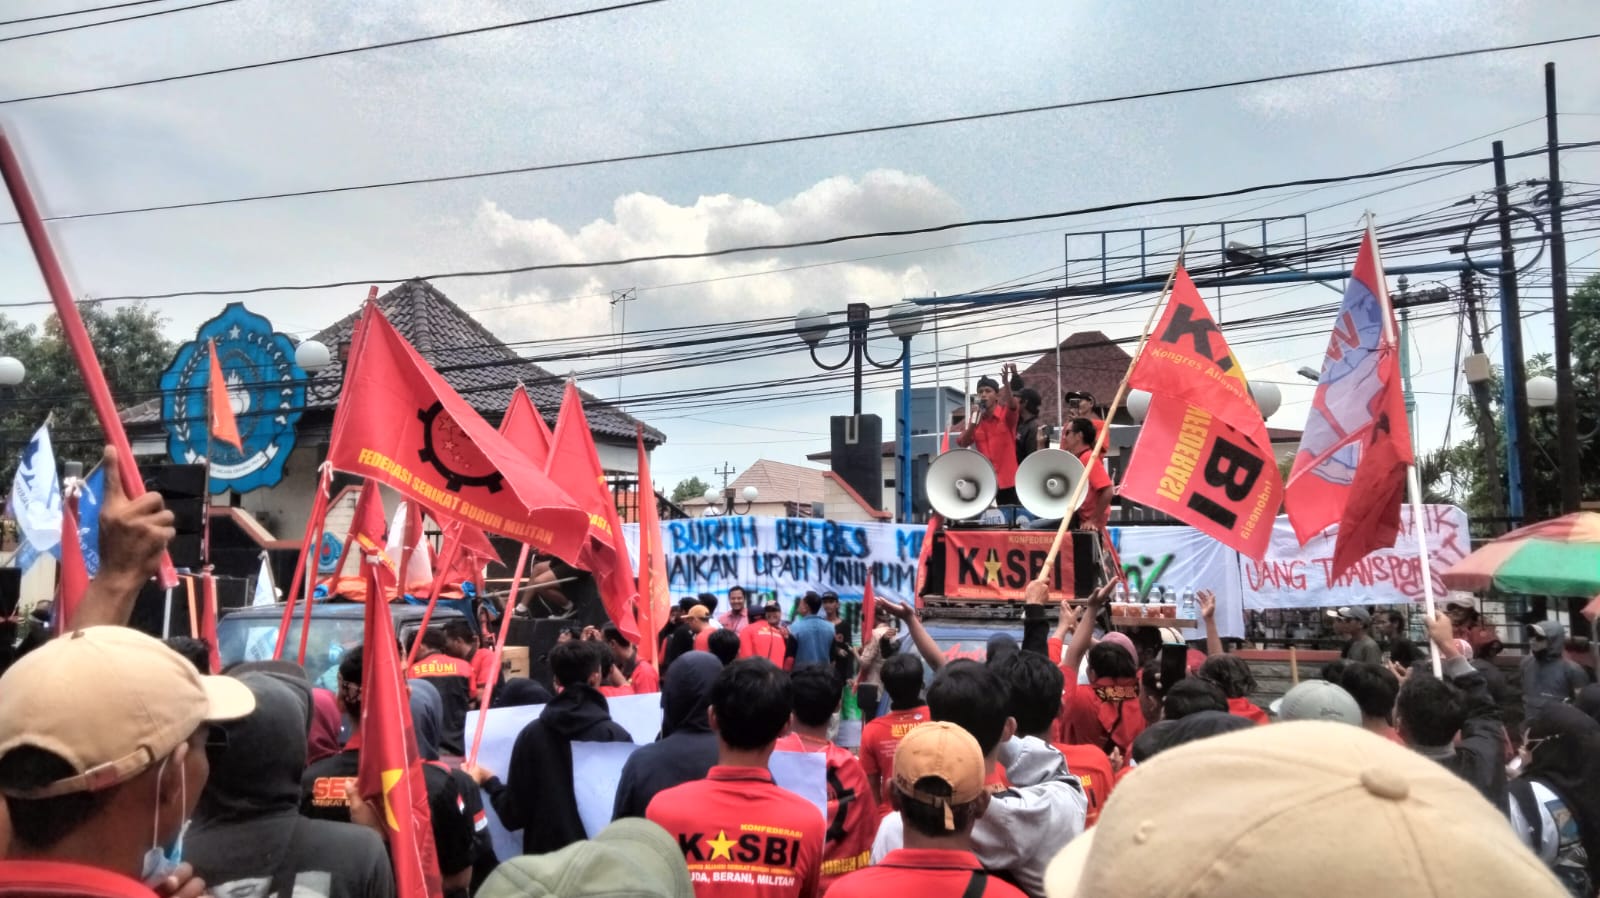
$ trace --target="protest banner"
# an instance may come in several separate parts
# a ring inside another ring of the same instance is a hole
[[[1243,609],[1240,587],[1241,577],[1239,554],[1201,531],[1187,526],[1145,526],[1141,527],[1112,527],[1109,531],[1123,568],[1131,595],[1146,599],[1159,589],[1175,594],[1187,589],[1210,589],[1215,593],[1217,606],[1215,618],[1221,637],[1244,638]],[[1185,639],[1205,639],[1203,626],[1184,630]]]
[[[1401,529],[1394,547],[1375,551],[1354,563],[1342,577],[1332,577],[1335,539],[1331,532],[1320,533],[1301,547],[1287,516],[1276,519],[1270,551],[1260,563],[1241,560],[1243,602],[1246,609],[1309,607],[1331,607],[1348,604],[1396,604],[1422,601],[1424,593],[1416,535],[1411,507],[1401,508]],[[1443,505],[1423,505],[1424,530],[1434,591],[1442,595],[1446,589],[1439,575],[1471,551],[1467,514],[1458,507]]]
[[[1029,581],[1039,577],[1054,539],[1054,531],[1004,530],[1000,531],[950,530],[945,533],[945,595],[952,598],[1009,600],[1019,597]],[[1073,553],[1059,553],[1047,578],[1053,601],[1072,597],[1073,573]]]

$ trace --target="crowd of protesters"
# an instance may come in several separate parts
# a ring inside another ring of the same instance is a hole
[[[1111,586],[1062,609],[1052,634],[1043,583],[1025,590],[1021,639],[991,639],[985,661],[947,659],[910,606],[878,600],[878,626],[854,649],[836,595],[806,595],[796,621],[744,591],[689,599],[655,638],[660,670],[614,627],[570,631],[548,652],[549,684],[513,679],[500,686],[507,703],[544,705],[518,736],[503,772],[461,761],[466,711],[488,685],[489,658],[470,625],[424,631],[408,673],[411,726],[420,761],[443,895],[671,896],[675,898],[866,898],[901,893],[972,898],[1114,898],[1149,895],[1502,894],[1595,898],[1600,847],[1600,691],[1564,660],[1560,626],[1540,622],[1521,674],[1526,701],[1511,727],[1455,611],[1425,622],[1438,665],[1399,662],[1366,608],[1333,611],[1350,643],[1346,655],[1263,711],[1249,664],[1221,650],[1212,596],[1201,595],[1206,651],[1149,627],[1132,639],[1099,626]],[[172,517],[153,494],[131,501],[110,489],[101,508],[102,569],[64,633],[30,625],[28,646],[11,638],[0,688],[0,895],[385,897],[397,893],[381,814],[356,793],[366,665],[400,646],[357,646],[339,660],[335,690],[317,690],[295,663],[249,662],[211,676],[208,646],[157,640],[127,627],[133,601],[172,536]],[[610,826],[590,838],[578,807],[574,743],[645,743],[621,767]],[[774,782],[769,760],[778,751],[819,755],[827,784],[824,810]],[[630,733],[611,716],[611,697],[660,692],[660,733]],[[852,695],[866,711],[859,753],[835,743],[838,715]],[[522,837],[522,856],[497,858],[484,821],[489,810]]]

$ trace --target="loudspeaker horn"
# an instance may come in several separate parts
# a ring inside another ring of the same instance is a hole
[[[929,466],[925,484],[928,501],[936,511],[947,519],[964,520],[980,515],[994,500],[998,490],[996,473],[990,461],[974,449],[955,449],[939,455]]]
[[[1061,519],[1076,511],[1078,507],[1068,504],[1075,485],[1085,474],[1085,467],[1073,453],[1053,448],[1046,448],[1029,453],[1017,470],[1016,491],[1021,503],[1029,512],[1041,518]]]

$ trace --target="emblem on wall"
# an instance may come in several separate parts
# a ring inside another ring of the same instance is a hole
[[[193,342],[183,344],[162,376],[162,421],[168,435],[168,453],[176,463],[191,464],[210,459],[212,489],[246,492],[281,482],[285,463],[296,441],[296,427],[305,403],[306,374],[294,361],[294,344],[288,336],[274,332],[267,319],[247,310],[241,303],[230,303],[218,316],[201,325]],[[210,444],[206,392],[209,362],[206,341],[214,341],[241,437],[242,451],[224,443]]]

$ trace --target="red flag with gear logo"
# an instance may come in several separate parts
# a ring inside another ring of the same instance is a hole
[[[357,324],[334,425],[328,461],[336,469],[374,479],[423,504],[438,521],[459,521],[530,544],[539,550],[576,564],[588,527],[588,515],[519,448],[484,420],[398,333],[374,303],[368,303]]]
[[[513,392],[512,397],[500,425],[499,431],[525,453],[534,464],[544,466],[548,461],[553,435],[522,384],[520,382]]]
[[[389,608],[384,603],[368,601],[365,606],[361,695],[360,745],[357,779],[358,793],[377,814],[387,841],[398,898],[443,898],[443,888],[433,836],[427,789],[414,733],[405,682]],[[362,564],[369,595],[381,594],[384,588],[379,571],[382,566],[363,553]]]
[[[607,484],[576,384],[568,380],[545,470],[551,479],[588,510],[588,541],[575,565],[594,574],[607,615],[630,642],[638,645],[639,637],[634,614],[638,593],[614,498]]]

